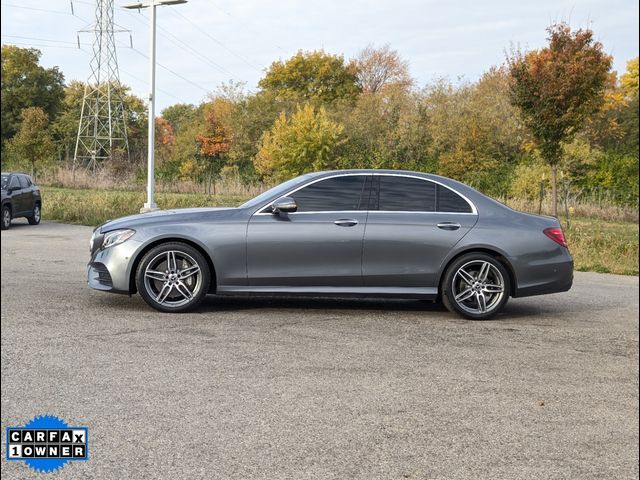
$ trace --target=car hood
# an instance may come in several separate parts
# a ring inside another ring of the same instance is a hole
[[[239,208],[210,208],[189,208],[179,209],[161,210],[145,213],[131,215],[107,221],[97,227],[101,232],[111,231],[116,229],[127,228],[131,228],[135,229],[145,225],[188,221],[192,219],[202,219],[203,216],[210,220],[218,218],[224,218],[237,212]]]

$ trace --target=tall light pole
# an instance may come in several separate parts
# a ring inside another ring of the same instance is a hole
[[[187,0],[146,0],[146,1],[127,4],[122,8],[131,9],[135,9],[150,8],[150,34],[149,38],[150,44],[149,66],[150,70],[149,77],[150,91],[149,95],[148,116],[148,158],[147,191],[147,200],[141,210],[142,213],[159,209],[154,200],[154,191],[155,177],[154,179],[155,161],[155,78],[156,56],[156,6],[171,5],[187,3]]]

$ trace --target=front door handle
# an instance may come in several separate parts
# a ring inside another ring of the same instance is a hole
[[[451,222],[443,222],[437,224],[437,227],[444,230],[458,230],[461,226],[460,224]]]
[[[358,221],[354,219],[340,219],[334,221],[334,224],[338,226],[346,227],[350,227],[354,226],[358,224]]]

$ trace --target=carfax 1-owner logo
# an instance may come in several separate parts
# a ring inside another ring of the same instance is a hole
[[[23,426],[6,427],[6,460],[11,461],[23,461],[35,471],[45,473],[57,470],[70,461],[88,460],[88,428],[84,426],[71,426],[58,417],[47,415],[36,417]]]

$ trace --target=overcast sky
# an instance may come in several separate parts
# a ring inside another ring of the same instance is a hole
[[[502,63],[511,44],[518,44],[525,48],[539,48],[547,42],[545,28],[555,21],[566,20],[574,27],[591,27],[607,52],[615,56],[614,69],[624,71],[627,60],[638,55],[638,0],[537,0],[533,1],[499,0],[421,1],[415,0],[359,1],[234,0],[190,0],[187,4],[158,8],[157,62],[162,65],[157,72],[157,98],[160,109],[177,102],[198,103],[221,83],[230,80],[245,82],[249,90],[255,90],[257,83],[272,60],[289,58],[299,49],[321,49],[350,58],[369,43],[380,46],[388,43],[409,62],[412,75],[420,87],[437,77],[474,80],[491,66]],[[2,42],[39,48],[43,53],[41,61],[44,66],[59,65],[67,80],[85,80],[89,73],[91,33],[80,33],[81,51],[76,47],[76,32],[89,26],[94,17],[95,3],[90,0],[74,0],[74,17],[68,0],[1,0]],[[148,26],[148,14],[120,9],[124,2],[116,0],[115,21],[121,28],[131,30],[134,49],[129,48],[129,34],[117,33],[118,55],[121,81],[130,86],[135,94],[146,98],[148,70]]]

